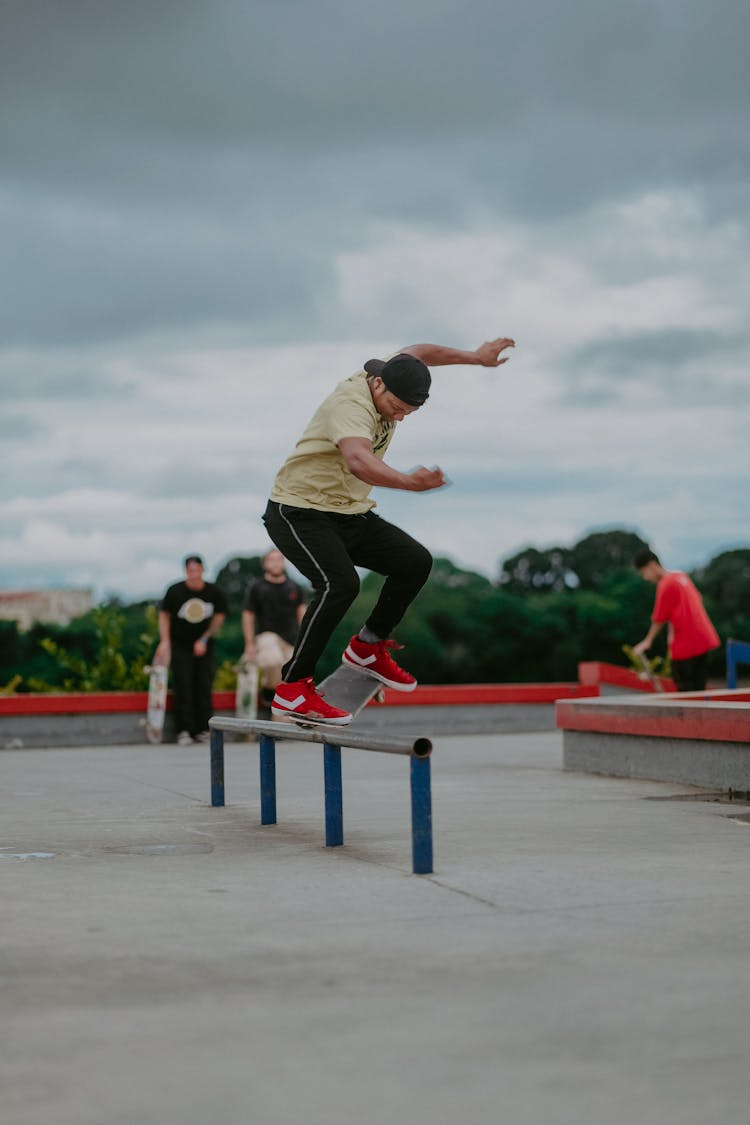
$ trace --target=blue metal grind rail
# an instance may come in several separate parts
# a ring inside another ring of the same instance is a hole
[[[224,732],[259,735],[259,753],[261,824],[268,825],[277,823],[275,754],[277,741],[282,740],[323,744],[325,819],[325,840],[327,848],[343,845],[343,797],[341,763],[341,747],[402,755],[410,757],[410,771],[413,873],[429,874],[433,872],[430,757],[433,743],[427,738],[392,739],[379,734],[331,727],[305,728],[294,724],[216,716],[210,720],[211,736],[211,801],[213,806],[225,806],[224,755]]]

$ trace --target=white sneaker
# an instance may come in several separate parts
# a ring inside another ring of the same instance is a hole
[[[193,741],[192,737],[188,731],[179,731],[177,738],[177,742],[178,746],[183,747],[187,746],[192,745]]]
[[[210,731],[206,730],[201,732],[196,735],[194,741],[198,743],[205,744],[209,743],[211,736]]]

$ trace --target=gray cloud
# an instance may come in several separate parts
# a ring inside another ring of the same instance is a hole
[[[127,211],[99,220],[82,208],[62,218],[43,209],[34,216],[22,206],[8,240],[17,266],[0,310],[0,329],[8,345],[66,344],[117,339],[147,331],[178,331],[188,326],[243,323],[253,326],[259,339],[280,333],[282,324],[289,325],[288,307],[292,306],[302,317],[315,300],[315,260],[294,254],[293,239],[281,244],[269,232],[245,233],[240,226],[232,238],[232,226],[201,232],[198,219],[192,224],[169,215],[142,217]]]
[[[724,334],[714,331],[700,330],[694,331],[669,329],[629,336],[623,339],[594,340],[589,343],[572,356],[572,364],[576,366],[604,368],[619,376],[637,376],[640,365],[665,366],[680,365],[693,360],[709,360],[719,365],[727,355],[733,355],[746,341],[736,333]]]
[[[97,398],[111,400],[113,395],[127,394],[133,387],[133,381],[123,376],[110,376],[104,380],[92,365],[88,370],[79,368],[69,369],[66,363],[53,353],[42,353],[33,357],[9,354],[0,364],[0,396],[4,402],[26,402],[33,399],[36,403],[59,403],[67,400],[88,402]]]
[[[193,499],[197,502],[211,501],[217,496],[228,497],[246,497],[247,486],[243,476],[234,469],[220,470],[205,466],[200,460],[195,460],[193,451],[187,450],[183,461],[172,461],[163,466],[156,475],[139,474],[137,492],[144,497],[157,497],[168,500],[178,498]],[[237,509],[242,510],[242,502]]]
[[[581,0],[569,6],[534,0],[528,4],[410,0],[364,8],[336,0],[320,3],[136,3],[31,1],[6,5],[0,41],[0,94],[4,107],[0,209],[13,268],[0,298],[0,331],[10,344],[111,339],[149,331],[178,331],[189,325],[243,323],[256,340],[315,332],[333,251],[363,244],[372,222],[400,220],[412,224],[461,224],[477,209],[538,219],[578,212],[596,201],[690,178],[722,213],[741,198],[731,187],[748,173],[747,8],[741,0],[722,0],[710,7],[678,0],[617,6]]]
[[[13,4],[5,29],[2,60],[3,86],[52,125],[78,126],[81,136],[107,134],[223,150],[253,141],[278,149],[293,140],[313,149],[405,137],[481,134],[497,135],[504,126],[522,130],[536,114],[607,116],[614,122],[640,122],[646,109],[652,125],[679,116],[699,132],[707,111],[739,109],[747,87],[744,39],[748,16],[742,0],[720,0],[709,8],[699,2],[638,0],[624,8],[582,0],[563,6],[532,0],[522,6],[490,0],[475,0],[468,6],[455,0],[408,0],[363,8],[340,1],[268,3],[184,3],[46,2]]]
[[[183,535],[204,531],[217,550],[236,551],[251,527],[236,533],[240,512],[261,506],[278,431],[290,443],[286,413],[302,382],[303,345],[352,342],[353,362],[368,343],[445,337],[448,320],[467,340],[510,307],[520,344],[496,425],[481,417],[461,431],[444,422],[451,459],[490,466],[489,476],[458,473],[442,523],[410,497],[387,497],[431,534],[485,552],[481,526],[488,504],[503,503],[501,552],[530,537],[529,524],[562,541],[596,518],[615,518],[609,496],[598,513],[596,491],[616,492],[618,470],[607,466],[606,451],[619,441],[617,407],[627,399],[630,447],[656,448],[633,411],[641,388],[662,388],[663,400],[650,400],[648,421],[657,435],[671,405],[726,405],[725,428],[740,416],[749,346],[741,333],[740,273],[747,256],[750,85],[745,55],[750,21],[746,0],[635,0],[629,5],[555,0],[391,0],[365,7],[340,0],[130,0],[9,0],[0,13],[0,220],[5,268],[0,279],[0,392],[7,408],[0,434],[13,442],[21,484],[5,474],[0,493],[8,539],[2,544],[21,577],[49,549],[49,573],[129,584],[158,547],[167,560],[181,557]],[[674,529],[685,523],[722,542],[745,502],[717,477],[700,486],[700,518],[661,464],[666,500],[657,512],[637,507],[649,488],[618,492],[622,519],[666,527],[685,550],[699,542]],[[736,460],[713,435],[712,463],[732,481]],[[227,444],[224,428],[241,401],[249,426]],[[526,389],[535,416],[515,417],[513,395]],[[220,366],[232,346],[248,358],[248,371]],[[728,499],[719,523],[705,524],[716,491]],[[601,421],[600,449],[589,454],[591,413]],[[664,211],[640,206],[650,196],[665,198]],[[181,461],[203,431],[201,455]],[[166,578],[154,563],[142,582]],[[269,386],[265,357],[283,386]],[[242,508],[243,485],[259,492]],[[728,451],[744,448],[739,427]]]
[[[0,440],[8,442],[25,442],[38,436],[42,431],[42,427],[31,418],[21,413],[6,411],[0,419]]]
[[[710,401],[712,405],[743,405],[747,399],[745,371],[748,341],[738,334],[704,330],[671,329],[630,335],[618,339],[593,340],[572,355],[564,379],[565,386],[559,401],[569,406],[599,407],[614,404],[621,398],[623,387],[629,383],[649,383],[651,391],[661,389],[665,397],[682,405]]]
[[[459,470],[453,474],[452,481],[461,491],[469,492],[475,496],[485,496],[490,502],[499,495],[511,497],[520,502],[527,498],[544,494],[551,498],[573,492],[582,494],[612,490],[619,483],[619,474],[613,470],[594,473],[587,469],[567,469],[545,465],[537,468],[525,466],[516,470],[495,469],[482,473],[475,473]]]

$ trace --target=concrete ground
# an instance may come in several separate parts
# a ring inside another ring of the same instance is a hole
[[[2,890],[0,1108],[3,1125],[383,1125],[390,1124],[531,1125],[738,1125],[748,1120],[750,1007],[746,988],[750,926],[748,807],[701,800],[686,786],[562,773],[559,732],[437,737],[432,761],[435,875],[411,874],[407,759],[343,750],[345,847],[323,847],[322,748],[285,742],[277,754],[279,825],[260,827],[256,744],[227,746],[227,808],[210,808],[207,747],[119,747],[2,752],[0,882]]]

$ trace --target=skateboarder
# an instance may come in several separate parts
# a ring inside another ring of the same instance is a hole
[[[214,638],[224,622],[227,608],[225,595],[219,586],[204,580],[204,565],[201,556],[191,555],[185,559],[185,579],[169,587],[164,595],[158,617],[160,642],[153,663],[171,665],[174,713],[178,745],[189,746],[194,740],[203,742],[209,739],[208,723],[212,712],[212,685],[214,670]]]
[[[250,581],[245,591],[242,614],[242,627],[245,647],[242,660],[249,664],[257,664],[261,672],[261,690],[262,704],[266,709],[270,707],[276,685],[281,679],[283,666],[291,657],[305,610],[302,589],[287,575],[283,553],[273,547],[262,557],[263,575]]]
[[[315,666],[332,632],[359,592],[358,566],[386,577],[376,604],[361,631],[350,640],[341,660],[365,671],[390,688],[408,693],[417,685],[414,677],[395,662],[390,654],[397,646],[389,636],[427,579],[433,562],[427,549],[403,531],[375,515],[369,493],[374,486],[419,492],[434,490],[446,484],[442,469],[421,466],[406,473],[387,466],[383,459],[398,422],[419,409],[428,399],[431,383],[430,366],[457,365],[499,366],[508,360],[501,353],[515,344],[511,338],[497,338],[468,351],[432,344],[410,345],[387,360],[371,359],[364,368],[339,384],[319,407],[293,451],[277,474],[263,520],[272,540],[291,563],[311,582],[315,594],[304,616],[295,648],[276,690],[271,709],[276,716],[296,715],[309,721],[343,725],[351,721],[351,712],[330,705],[315,689]]]
[[[646,636],[632,648],[636,655],[644,654],[651,646],[656,636],[666,622],[669,627],[668,647],[670,656],[672,676],[679,692],[702,691],[706,687],[708,672],[708,653],[720,645],[720,640],[703,604],[700,593],[687,575],[679,571],[666,571],[657,556],[647,548],[637,553],[633,561],[634,565],[644,579],[655,584],[657,588],[651,626]]]

